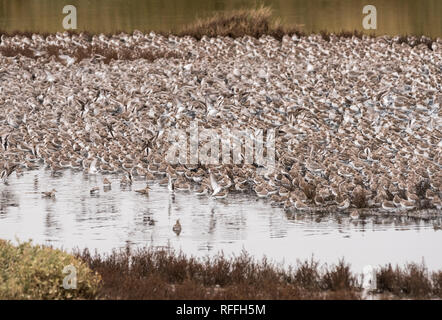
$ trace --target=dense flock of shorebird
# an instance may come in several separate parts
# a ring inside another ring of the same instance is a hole
[[[0,56],[0,169],[3,182],[12,174],[34,169],[43,164],[56,175],[66,169],[81,170],[88,174],[116,174],[121,176],[121,185],[131,184],[133,179],[146,179],[147,187],[137,192],[148,196],[148,183],[156,181],[169,187],[170,192],[191,192],[224,199],[234,192],[251,193],[287,210],[311,212],[324,210],[348,212],[357,217],[361,209],[388,213],[441,212],[442,158],[441,108],[442,102],[442,42],[439,38],[431,47],[421,45],[413,47],[389,37],[340,38],[332,36],[326,42],[320,35],[284,37],[280,42],[271,37],[230,39],[225,37],[196,39],[136,32],[131,35],[121,34],[110,37],[60,34],[44,37],[39,35],[2,37],[0,47],[29,48],[37,58]],[[186,128],[195,120],[201,128],[221,129],[275,129],[276,162],[273,174],[260,175],[255,164],[226,165],[168,164],[165,156],[170,146],[165,131]],[[76,48],[91,45],[117,50],[161,50],[181,53],[182,57],[159,58],[154,61],[120,59],[105,63],[100,55],[77,61],[74,54]],[[45,53],[50,45],[62,49],[56,58]],[[54,197],[56,190],[44,192],[44,197]],[[110,181],[105,177],[103,186],[110,186]],[[91,193],[100,192],[98,185]]]

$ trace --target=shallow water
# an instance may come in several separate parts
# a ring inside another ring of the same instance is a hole
[[[166,188],[153,183],[149,197],[137,194],[133,190],[143,188],[146,182],[136,180],[131,187],[121,189],[118,175],[107,176],[112,182],[112,189],[105,192],[102,185],[103,175],[88,176],[80,172],[66,171],[59,177],[51,177],[50,172],[42,168],[37,171],[27,171],[22,177],[11,176],[7,185],[0,185],[0,238],[14,241],[32,239],[36,243],[49,244],[67,249],[88,247],[103,252],[129,244],[134,247],[139,246],[172,247],[197,256],[212,255],[222,250],[226,255],[239,254],[243,248],[259,259],[264,255],[276,262],[295,264],[298,259],[309,259],[312,255],[323,263],[335,263],[343,256],[357,272],[367,265],[375,266],[388,263],[425,262],[430,269],[440,269],[442,265],[440,246],[442,242],[442,231],[433,229],[433,224],[441,221],[422,221],[402,218],[385,218],[375,217],[355,220],[351,220],[345,215],[334,214],[325,216],[295,215],[286,214],[281,208],[274,208],[264,200],[256,200],[250,196],[237,194],[221,200],[198,196],[188,192],[177,192],[173,197]],[[55,199],[43,199],[41,191],[50,191],[54,187],[57,191]],[[182,232],[178,237],[171,229],[178,218],[182,225]],[[100,187],[99,195],[91,196],[89,190],[96,185]],[[149,225],[148,216],[156,221],[154,226]]]
[[[62,25],[63,15],[62,10],[65,5],[73,5],[77,7],[78,23],[78,30],[109,33],[123,30],[129,32],[136,30],[146,31],[157,30],[165,31],[178,29],[183,25],[191,22],[197,17],[205,17],[219,11],[253,7],[258,2],[254,0],[217,0],[213,1],[197,0],[133,0],[129,1],[119,0],[44,0],[32,1],[0,0],[0,30],[13,31],[17,30],[39,32],[52,32],[63,31]],[[442,11],[442,0],[370,0],[266,0],[261,2],[274,8],[274,16],[280,18],[283,23],[289,25],[300,25],[304,32],[318,32],[322,30],[333,32],[338,32],[342,30],[357,30],[364,31],[362,27],[362,8],[367,4],[375,5],[377,10],[377,27],[376,34],[424,34],[429,36],[442,37],[442,21],[439,16]]]

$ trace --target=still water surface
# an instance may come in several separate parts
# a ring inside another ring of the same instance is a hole
[[[267,0],[263,1],[249,0],[130,0],[0,0],[0,30],[13,31],[17,30],[39,32],[52,32],[63,31],[62,25],[63,15],[62,10],[65,5],[73,5],[77,7],[78,23],[78,29],[93,32],[102,32],[109,33],[123,30],[130,33],[134,30],[149,31],[153,30],[162,31],[176,30],[198,17],[205,17],[219,11],[253,7],[258,3],[262,3],[273,8],[275,17],[280,18],[285,25],[300,25],[303,31],[310,33],[325,30],[332,32],[337,32],[343,30],[357,30],[364,31],[362,27],[362,8],[369,4],[376,6],[377,12],[377,27],[376,34],[424,34],[429,36],[442,37],[442,0],[319,0]]]
[[[342,256],[359,272],[366,264],[375,266],[388,263],[425,262],[430,269],[442,269],[442,257],[440,249],[442,242],[442,231],[433,229],[433,224],[441,221],[421,221],[393,218],[370,218],[351,220],[345,215],[316,216],[287,214],[281,209],[271,207],[268,202],[244,195],[230,195],[227,199],[219,200],[194,195],[189,192],[177,192],[173,197],[166,188],[153,183],[149,197],[137,194],[133,191],[144,187],[145,182],[136,180],[130,188],[120,188],[119,176],[107,176],[112,182],[112,189],[105,193],[102,183],[103,175],[90,176],[68,170],[60,177],[51,177],[50,172],[44,169],[25,172],[22,177],[11,176],[7,185],[0,185],[0,238],[14,241],[32,239],[35,243],[49,244],[69,250],[73,248],[88,248],[108,253],[112,248],[121,248],[129,244],[134,247],[140,246],[171,247],[196,256],[212,255],[222,251],[227,255],[238,254],[244,249],[259,259],[264,255],[276,262],[295,264],[298,259],[308,259],[313,255],[323,263],[336,263]],[[40,192],[57,189],[56,199],[43,199]],[[177,219],[182,223],[182,233],[178,236],[171,230]],[[101,187],[98,195],[92,197],[89,190],[95,186]],[[155,225],[149,225],[148,217],[156,221]]]

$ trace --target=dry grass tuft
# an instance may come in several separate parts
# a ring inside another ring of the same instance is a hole
[[[264,259],[258,262],[245,252],[239,256],[231,258],[225,258],[222,254],[212,258],[198,259],[191,257],[187,257],[182,253],[163,250],[139,249],[133,252],[127,249],[104,256],[96,254],[92,256],[88,250],[75,253],[76,257],[86,262],[91,269],[99,273],[104,281],[98,298],[113,299],[325,299],[360,299],[360,290],[354,282],[349,282],[346,274],[341,265],[333,266],[330,270],[325,267],[324,271],[320,271],[319,264],[313,260],[301,263],[294,269],[290,268],[287,270]]]
[[[352,273],[350,269],[350,265],[345,263],[343,259],[338,262],[338,264],[331,267],[331,269],[325,271],[322,281],[323,288],[326,290],[345,292],[350,292],[354,288],[358,286],[358,282],[356,277]]]
[[[221,254],[211,258],[199,259],[185,256],[182,252],[146,248],[133,251],[127,248],[126,250],[114,251],[108,255],[91,254],[87,249],[82,252],[75,253],[76,258],[82,260],[94,271],[100,274],[103,280],[97,298],[110,299],[362,299],[362,292],[359,275],[351,272],[350,265],[341,260],[335,265],[321,267],[313,258],[304,262],[298,261],[297,266],[285,268],[265,260],[257,261],[245,252],[233,258],[227,258]],[[373,293],[381,294],[380,298],[418,298],[442,297],[442,272],[429,273],[423,264],[409,264],[403,269],[394,269],[389,265],[381,268],[377,273],[378,290]]]
[[[436,296],[440,298],[442,298],[442,271],[438,271],[440,272],[434,272],[432,275],[433,293]]]
[[[434,294],[440,294],[440,282],[437,282],[441,280],[441,272],[435,273],[431,276],[423,263],[421,264],[407,264],[403,270],[397,266],[394,270],[391,265],[389,265],[381,268],[377,275],[377,281],[378,291],[391,293],[399,297],[430,298]],[[433,289],[431,278],[436,281],[436,284]]]
[[[219,37],[217,36],[236,38],[247,36],[258,38],[265,35],[272,36],[280,41],[284,35],[302,34],[298,29],[291,27],[283,27],[279,20],[272,18],[272,10],[268,7],[262,6],[255,9],[244,9],[227,12],[221,12],[217,13],[211,17],[204,19],[199,19],[195,22],[181,29],[177,34],[179,36],[191,36],[199,40],[204,36],[211,37]]]
[[[319,263],[313,259],[303,262],[299,262],[296,270],[294,273],[294,281],[298,283],[302,287],[308,290],[316,291],[321,288],[321,276],[319,270]]]

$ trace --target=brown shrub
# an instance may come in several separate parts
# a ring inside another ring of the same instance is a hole
[[[222,254],[209,258],[200,259],[185,256],[182,252],[147,248],[133,251],[127,248],[107,255],[91,255],[88,250],[74,253],[76,257],[86,262],[90,269],[101,275],[102,283],[98,293],[98,298],[111,299],[362,299],[362,292],[357,275],[352,273],[348,264],[342,259],[335,265],[319,267],[319,262],[312,259],[297,263],[295,267],[284,268],[266,260],[257,261],[244,251],[237,257],[227,258]],[[423,264],[407,264],[403,269],[389,265],[380,268],[377,274],[377,292],[380,299],[403,298],[419,298],[442,297],[442,271],[430,273]]]
[[[346,285],[336,285],[342,277],[342,267],[327,271],[327,277],[333,279],[332,284],[325,289],[320,286],[324,279],[318,268],[319,263],[312,260],[300,264],[294,271],[291,267],[287,270],[265,260],[258,262],[245,252],[238,256],[227,259],[221,254],[212,258],[198,259],[191,257],[187,257],[182,253],[165,250],[140,249],[133,252],[127,250],[115,251],[108,255],[91,255],[88,250],[75,253],[76,257],[86,262],[91,269],[99,273],[103,280],[99,294],[99,298],[116,299],[321,299],[330,297],[334,299],[355,299],[360,297],[357,288]],[[341,291],[331,292],[328,287],[340,289],[346,288],[347,292]],[[340,274],[334,276],[335,271]]]
[[[310,261],[298,262],[297,268],[295,272],[293,281],[297,282],[302,288],[309,290],[318,290],[321,286],[321,276],[318,269],[320,264],[312,258]]]
[[[338,263],[338,264],[331,267],[331,269],[326,269],[324,275],[322,279],[322,285],[323,289],[327,290],[336,291],[350,291],[358,286],[357,279],[352,273],[350,269],[350,265],[346,264],[342,258]]]
[[[406,265],[404,269],[399,268],[398,266],[394,269],[389,265],[381,268],[377,274],[377,287],[380,292],[389,292],[399,297],[428,298],[430,297],[433,291],[431,280],[431,278],[427,269],[424,264],[419,264],[411,263]]]
[[[439,272],[434,272],[432,275],[433,293],[436,296],[440,298],[442,298],[442,271],[437,271]]]
[[[302,34],[297,28],[289,27],[283,27],[279,21],[272,18],[272,10],[268,7],[261,6],[255,9],[245,9],[227,12],[220,12],[208,18],[203,19],[199,19],[195,22],[182,28],[177,34],[179,36],[191,36],[199,40],[204,36],[211,37],[215,37],[219,36],[235,38],[246,36],[250,36],[258,38],[264,35],[269,35],[279,40],[286,34]]]

